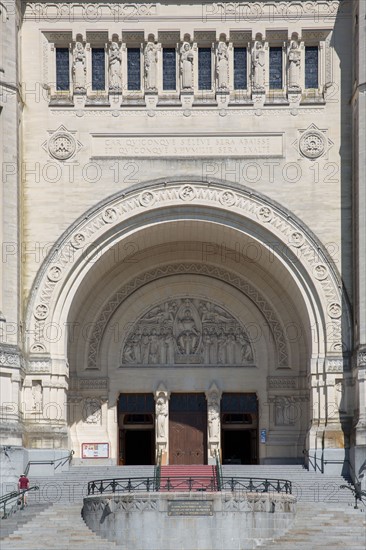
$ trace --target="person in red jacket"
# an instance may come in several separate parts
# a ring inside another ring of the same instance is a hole
[[[19,493],[27,489],[29,489],[29,480],[26,476],[25,474],[21,474],[19,479],[18,484]],[[21,501],[23,506],[27,505],[26,504],[27,497],[27,493],[23,493],[21,496]]]

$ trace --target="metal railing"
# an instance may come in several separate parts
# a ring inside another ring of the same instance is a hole
[[[39,486],[33,486],[29,488],[19,491],[13,491],[4,495],[0,497],[0,506],[2,510],[2,514],[1,519],[5,519],[20,509],[23,509],[25,504],[25,499],[24,497],[27,492],[39,490]],[[7,507],[10,503],[11,507],[7,510]]]
[[[70,463],[74,454],[74,450],[71,450],[68,455],[52,460],[36,460],[28,461],[28,462],[24,471],[24,474],[27,476],[29,472],[31,465],[53,465],[57,464],[54,468],[56,471],[58,467],[62,466],[68,462]]]
[[[216,476],[217,490],[220,491],[221,491],[222,470],[222,469],[220,461],[220,456],[218,451],[215,452],[216,470]]]
[[[283,479],[279,479],[236,477],[223,477],[221,481],[221,490],[239,491],[250,492],[265,493],[274,492],[279,493],[292,494],[292,485],[291,481]]]
[[[163,451],[159,451],[157,459],[157,463],[155,467],[154,474],[154,483],[157,491],[159,491],[160,486],[161,472],[162,452]]]
[[[195,477],[179,476],[161,476],[157,485],[155,476],[146,478],[133,477],[129,478],[107,479],[96,480],[88,482],[88,495],[111,493],[126,493],[142,491],[151,492],[204,491],[214,492],[219,491],[228,491],[261,492],[266,493],[271,492],[292,494],[292,484],[289,480],[281,479],[253,478],[237,477],[220,477],[220,486],[214,476],[198,476]]]

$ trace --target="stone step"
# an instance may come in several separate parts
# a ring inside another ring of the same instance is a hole
[[[25,525],[19,528],[11,535],[1,541],[1,550],[48,550],[52,548],[52,550],[89,550],[92,548],[96,550],[112,550],[119,547],[114,543],[100,538],[86,526],[81,516],[81,505],[59,504],[55,504],[39,514],[35,518]]]

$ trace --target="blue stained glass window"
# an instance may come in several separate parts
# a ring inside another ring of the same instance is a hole
[[[103,48],[92,48],[92,90],[105,90],[105,52]]]
[[[65,90],[69,90],[70,85],[69,62],[69,52],[68,48],[56,48],[56,90],[62,91]]]
[[[306,46],[305,49],[305,88],[318,88],[318,46]]]
[[[271,47],[269,53],[269,85],[270,89],[282,89],[283,86],[282,81],[282,47]]]
[[[176,90],[176,52],[174,48],[163,48],[163,90]]]
[[[198,53],[198,72],[199,90],[211,90],[212,82],[212,63],[211,48],[199,48]]]
[[[128,48],[127,54],[127,70],[128,90],[140,90],[141,86],[141,57],[139,48]]]
[[[247,88],[247,49],[244,47],[234,47],[234,89],[238,90]]]

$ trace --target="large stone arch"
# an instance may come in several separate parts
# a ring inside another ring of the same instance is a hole
[[[326,343],[324,354],[342,356],[342,349],[351,341],[348,329],[349,313],[346,307],[343,317],[346,324],[344,334],[346,338],[342,348],[342,306],[345,302],[341,279],[326,249],[300,220],[273,201],[249,189],[231,184],[174,181],[170,182],[166,180],[135,186],[104,201],[88,212],[60,237],[41,267],[34,282],[27,307],[26,326],[28,353],[53,352],[43,339],[43,327],[47,322],[61,322],[71,298],[64,297],[73,286],[83,270],[88,266],[95,255],[107,250],[113,243],[146,223],[153,223],[152,219],[164,220],[166,211],[175,207],[186,208],[200,215],[207,208],[209,220],[215,217],[228,223],[235,215],[265,232],[261,234],[268,237],[268,246],[273,248],[273,254],[281,259],[298,282],[310,294],[318,312],[318,322],[322,329],[321,333]],[[148,213],[153,215],[149,220]]]
[[[307,369],[313,378],[313,412],[312,417],[314,436],[310,445],[316,448],[316,438],[320,438],[319,423],[323,425],[327,417],[326,404],[335,401],[335,376],[341,377],[344,369],[344,348],[348,346],[350,338],[348,305],[344,297],[341,279],[326,250],[311,232],[293,215],[269,199],[242,186],[224,184],[218,181],[210,183],[160,180],[136,186],[111,197],[87,212],[58,240],[36,277],[29,300],[26,321],[27,349],[29,356],[28,373],[38,373],[64,380],[69,376],[65,329],[61,338],[47,338],[53,326],[67,329],[70,309],[76,294],[94,265],[100,261],[119,242],[140,232],[175,220],[227,227],[238,235],[247,235],[270,253],[296,287],[306,310],[303,321],[313,327],[313,334],[309,342]],[[244,279],[231,269],[219,269],[208,261],[200,265],[196,262],[180,262],[176,260],[172,263],[156,263],[154,267],[133,274],[119,287],[115,287],[93,317],[95,325],[88,342],[88,365],[93,378],[98,377],[96,363],[99,345],[105,326],[124,298],[149,280],[166,276],[169,270],[204,274],[225,281],[252,298],[257,293],[256,301],[271,328],[277,346],[279,366],[286,368],[286,344],[281,320],[252,282]],[[66,391],[68,385],[64,382],[59,384],[60,391]],[[282,388],[288,383],[282,373]],[[325,395],[319,388],[325,386]],[[271,382],[275,387],[279,380]]]

